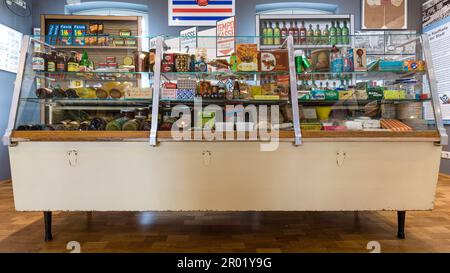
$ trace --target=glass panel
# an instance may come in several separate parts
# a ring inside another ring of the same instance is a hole
[[[143,42],[148,43],[150,38],[135,37],[131,36],[124,38],[125,32],[120,38],[134,40],[123,45],[116,44],[119,36],[109,36],[104,44],[96,44],[88,45],[87,38],[76,37],[68,38],[50,36],[34,37],[28,49],[25,71],[16,122],[16,130],[80,130],[84,131],[115,130],[135,131],[140,130],[150,130],[152,97],[154,73],[150,68],[149,53],[138,51]],[[37,41],[49,42],[43,45]]]
[[[177,138],[184,133],[183,138],[199,140],[206,138],[210,139],[210,134],[215,134],[215,139],[222,139],[233,140],[244,136],[248,139],[263,139],[265,134],[277,134],[281,131],[293,132],[293,118],[290,91],[289,60],[287,49],[279,49],[274,51],[258,50],[258,42],[261,38],[252,36],[224,37],[199,36],[189,44],[184,37],[164,37],[168,47],[164,52],[161,75],[160,124],[159,130],[173,137]],[[220,44],[235,45],[235,49],[224,46],[216,46]]]

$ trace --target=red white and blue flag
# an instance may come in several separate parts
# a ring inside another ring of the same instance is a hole
[[[235,15],[235,0],[169,0],[169,26],[215,26],[216,22],[233,16]]]

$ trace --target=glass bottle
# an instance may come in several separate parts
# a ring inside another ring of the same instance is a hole
[[[48,56],[47,61],[47,71],[50,72],[55,72],[56,70],[57,59],[57,55],[56,51],[51,51],[51,54]]]
[[[281,45],[281,30],[279,26],[279,22],[276,22],[276,25],[274,31],[274,45]]]
[[[330,37],[329,42],[330,45],[336,45],[337,43],[337,39],[336,34],[337,36],[337,31],[335,27],[335,23],[334,20],[331,24],[330,32],[329,37]]]
[[[78,70],[81,72],[85,72],[89,71],[90,65],[90,63],[87,51],[85,50],[83,50],[82,56],[80,61],[79,64]]]
[[[288,35],[293,37],[295,42],[295,32],[294,23],[295,22],[291,21],[289,30],[288,31]]]
[[[237,100],[240,99],[240,86],[238,80],[235,80],[233,88],[233,94],[232,92],[233,99]]]
[[[309,26],[309,28],[307,32],[307,44],[311,45],[312,44],[313,44],[315,39],[314,38],[314,31],[311,23]]]
[[[318,23],[314,32],[314,37],[315,37],[314,41],[317,45],[321,44],[321,38],[322,40],[320,26]]]
[[[306,44],[307,40],[307,31],[305,26],[305,22],[303,20],[302,23],[301,27],[299,31],[299,43],[297,44]]]
[[[263,45],[267,45],[267,27],[268,23],[266,22],[265,21],[264,26],[262,30],[262,43]]]
[[[338,45],[342,45],[343,44],[342,35],[342,28],[340,26],[340,22],[337,22],[336,29],[337,43]]]
[[[322,44],[327,45],[329,42],[329,38],[330,34],[329,25],[327,24],[325,28],[322,32]]]
[[[64,72],[67,71],[67,66],[66,57],[64,53],[63,52],[59,52],[57,53],[56,62],[56,71],[60,72]]]
[[[349,29],[347,25],[347,21],[344,21],[344,25],[342,29],[342,43],[345,45],[351,44],[350,43]]]
[[[273,45],[274,43],[274,29],[272,27],[272,23],[268,23],[267,34],[267,45]]]
[[[286,41],[288,34],[288,30],[286,24],[286,22],[282,22],[281,33],[281,43],[284,43]]]
[[[294,23],[294,44],[300,44],[298,43],[299,41],[299,30],[298,26],[296,22],[292,22]]]
[[[67,62],[67,71],[70,72],[79,72],[79,62],[77,60],[77,52],[71,52],[71,55]]]

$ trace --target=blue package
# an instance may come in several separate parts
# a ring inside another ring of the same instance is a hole
[[[73,26],[71,25],[67,25],[63,24],[59,26],[60,40],[61,45],[72,45],[73,43]]]

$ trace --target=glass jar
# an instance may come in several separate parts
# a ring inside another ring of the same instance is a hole
[[[149,56],[149,52],[139,51],[135,51],[134,54],[135,71],[138,72],[147,72],[149,71],[150,63]]]
[[[43,52],[36,51],[38,52],[34,52],[32,58],[32,68],[34,71],[38,71],[41,72],[46,71],[47,55]]]

